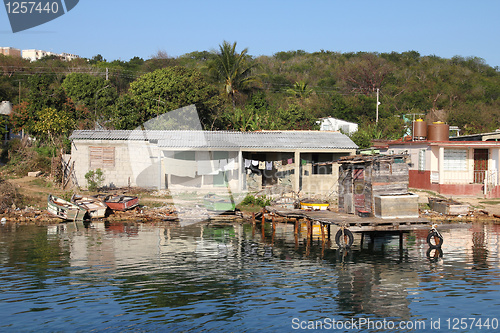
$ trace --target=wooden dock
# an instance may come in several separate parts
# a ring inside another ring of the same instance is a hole
[[[422,218],[392,218],[388,219],[373,217],[362,217],[352,214],[339,213],[328,210],[316,211],[311,211],[296,209],[288,209],[276,206],[266,206],[265,209],[268,213],[290,219],[304,219],[323,224],[330,225],[334,225],[347,228],[352,232],[390,231],[410,231],[420,229],[428,229],[431,225],[430,219]]]
[[[418,217],[412,218],[391,218],[363,217],[352,214],[339,213],[327,210],[311,211],[296,209],[289,209],[277,206],[266,206],[261,222],[265,223],[266,218],[272,220],[273,224],[273,231],[275,227],[274,222],[280,220],[284,222],[295,222],[295,232],[297,233],[299,221],[302,220],[307,222],[308,236],[312,238],[312,224],[317,223],[320,225],[322,238],[323,242],[326,238],[331,239],[331,232],[330,228],[332,225],[338,227],[335,237],[335,241],[339,247],[351,247],[354,240],[352,233],[357,232],[362,234],[361,242],[363,242],[364,234],[368,233],[373,237],[376,232],[398,232],[400,236],[400,247],[402,247],[403,239],[402,233],[417,230],[431,229],[431,221],[427,219]]]

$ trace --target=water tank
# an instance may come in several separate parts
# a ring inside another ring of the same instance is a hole
[[[446,124],[442,122],[433,122],[432,124],[428,125],[427,132],[428,133],[427,137],[428,141],[449,141],[449,125]]]
[[[415,121],[413,121],[413,140],[425,140],[427,136],[427,124],[422,119],[418,119]]]

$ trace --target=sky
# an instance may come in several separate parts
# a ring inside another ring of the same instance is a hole
[[[0,8],[0,46],[22,49],[37,49],[59,53],[70,53],[89,58],[101,54],[107,61],[120,60],[126,61],[136,56],[147,60],[162,50],[174,58],[190,52],[216,50],[223,41],[237,42],[237,51],[247,48],[251,56],[272,55],[280,51],[303,50],[310,52],[325,50],[337,52],[402,52],[414,50],[423,55],[434,55],[444,58],[456,56],[481,58],[492,67],[500,66],[500,44],[498,40],[500,29],[500,1],[494,0],[465,1],[459,0],[341,0],[310,0],[306,1],[256,0],[249,1],[233,0],[144,0],[80,0],[72,10],[49,22],[24,31],[13,33],[8,19],[6,7]]]

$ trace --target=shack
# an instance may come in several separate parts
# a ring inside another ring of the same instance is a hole
[[[132,131],[106,130],[82,130],[74,131],[70,138],[72,142],[71,160],[74,165],[74,183],[84,187],[86,183],[85,174],[90,170],[101,169],[105,178],[104,186],[115,187],[134,186],[182,191],[205,190],[209,191],[224,190],[229,187],[233,193],[245,191],[253,192],[275,188],[318,195],[328,195],[336,191],[338,176],[338,161],[341,157],[354,154],[358,147],[347,136],[339,132],[313,131],[270,131],[248,132],[186,130],[147,130],[137,129]]]
[[[338,204],[340,212],[362,216],[373,216],[384,218],[418,217],[418,196],[408,192],[409,186],[409,174],[408,155],[404,154],[396,155],[360,155],[343,157],[339,161],[339,199]]]

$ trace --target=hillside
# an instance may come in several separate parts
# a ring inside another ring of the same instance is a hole
[[[214,59],[221,55],[205,51],[194,52],[175,58],[163,54],[144,60],[136,57],[127,62],[115,60],[109,62],[99,56],[67,62],[54,58],[46,58],[34,63],[0,55],[0,99],[13,101],[17,116],[1,121],[16,129],[22,128],[49,141],[61,136],[66,136],[74,129],[94,128],[96,121],[105,128],[131,129],[160,114],[189,103],[197,104],[203,126],[208,129],[258,130],[263,129],[302,129],[315,128],[315,120],[320,117],[331,116],[359,123],[361,131],[372,138],[397,138],[403,136],[405,131],[404,120],[422,116],[428,121],[444,121],[459,127],[463,135],[491,131],[500,127],[500,74],[498,68],[492,68],[481,59],[457,57],[446,59],[435,56],[423,56],[414,51],[399,53],[342,53],[326,51],[311,53],[296,51],[279,52],[271,56],[253,57],[244,52],[232,54],[240,57],[239,66],[248,71],[252,79],[228,92],[222,77],[213,76]],[[380,93],[379,122],[375,127],[376,93]],[[53,121],[41,124],[39,120],[48,118]]]

